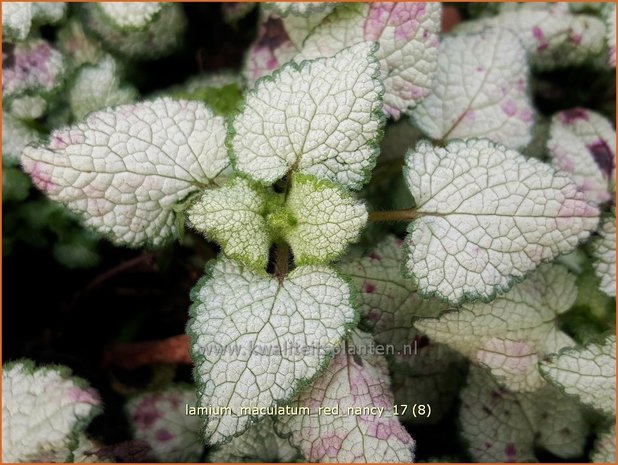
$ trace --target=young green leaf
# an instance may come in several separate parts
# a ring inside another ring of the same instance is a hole
[[[414,150],[408,151],[404,173],[407,184],[416,202],[416,218],[409,227],[406,242],[409,251],[406,268],[418,284],[419,291],[425,294],[434,294],[454,304],[470,299],[488,300],[495,295],[507,291],[515,279],[521,279],[540,264],[572,250],[598,226],[599,212],[596,207],[587,203],[584,195],[568,177],[538,160],[525,158],[515,151],[488,141],[474,140],[450,142],[446,147],[434,147],[426,142],[420,142]]]
[[[239,436],[235,437],[228,443],[217,448],[210,454],[209,458],[210,462],[219,463],[250,462],[265,463],[288,463],[298,461],[300,453],[288,443],[289,441],[278,436],[274,429],[274,424],[272,418],[267,418],[252,426]]]
[[[400,423],[393,409],[394,399],[389,387],[388,367],[385,358],[374,354],[372,336],[356,331],[351,334],[351,341],[345,343],[342,351],[333,359],[328,368],[310,387],[302,391],[291,406],[309,408],[309,413],[277,417],[277,427],[281,434],[289,436],[291,443],[299,447],[309,462],[411,462],[414,457],[415,442]],[[338,407],[339,411],[319,412],[320,408],[332,409]]]
[[[501,388],[488,372],[476,366],[471,366],[468,378],[468,383],[461,393],[460,419],[463,439],[468,443],[468,450],[473,460],[480,462],[535,462],[539,460],[535,455],[536,450],[546,450],[558,457],[566,459],[580,456],[583,452],[588,431],[587,423],[579,406],[553,386],[549,385],[533,392],[525,393],[514,393]]]
[[[439,2],[404,2],[398,3],[383,2],[367,3],[352,3],[340,6],[334,12],[321,22],[305,41],[299,59],[312,59],[323,56],[331,56],[342,49],[363,41],[377,41],[380,46],[376,53],[385,87],[384,108],[389,115],[396,119],[411,106],[416,104],[428,94],[436,67],[438,53],[441,7]]]
[[[289,400],[324,367],[346,334],[348,328],[356,323],[356,313],[350,302],[351,294],[347,283],[331,268],[314,266],[302,266],[295,269],[280,281],[263,273],[256,273],[231,260],[222,258],[213,265],[207,278],[198,283],[193,294],[194,301],[188,331],[191,336],[191,352],[195,365],[195,377],[199,387],[199,402],[201,406],[229,407],[230,411],[214,410],[206,421],[204,433],[211,445],[228,441],[248,428],[254,419],[265,416],[268,409]]]
[[[605,26],[601,20],[593,16],[585,14],[572,14],[569,10],[569,3],[552,3],[504,4],[501,13],[496,16],[473,21],[463,22],[457,31],[478,32],[488,28],[503,29],[509,29],[516,34],[528,53],[529,59],[533,67],[540,70],[546,70],[582,64],[602,51],[605,40]]]
[[[36,367],[33,362],[24,360],[4,364],[2,378],[2,462],[63,462],[70,461],[73,451],[77,446],[77,439],[92,418],[101,411],[101,403],[98,394],[81,379],[72,377],[70,370],[63,367]]]
[[[334,181],[353,189],[361,188],[374,164],[383,120],[381,109],[382,86],[379,79],[379,65],[374,57],[375,48],[372,44],[362,43],[344,50],[333,57],[304,62],[300,65],[291,63],[281,68],[271,77],[262,78],[247,95],[242,112],[234,118],[230,143],[235,169],[263,183],[271,184],[291,170]]]
[[[82,120],[88,113],[111,106],[115,106],[132,102],[137,97],[137,90],[131,86],[121,86],[119,69],[116,62],[112,56],[107,55],[96,65],[82,67],[76,76],[69,91],[69,101],[72,112],[76,120]]]
[[[577,396],[583,403],[590,406],[607,415],[616,416],[616,335],[610,335],[601,344],[591,343],[584,347],[576,349],[570,348],[560,352],[550,360],[542,362],[540,366],[542,372],[545,376],[568,394]]]
[[[57,89],[63,82],[66,66],[63,55],[42,39],[31,39],[31,40],[17,44],[6,52],[5,65],[3,71],[2,93],[4,99],[12,98],[24,95],[47,94]]]
[[[556,317],[565,312],[571,307],[577,296],[574,276],[561,266],[545,264],[521,283],[517,284],[506,294],[488,303],[481,302],[465,304],[460,310],[446,313],[437,319],[418,320],[414,325],[434,341],[446,344],[476,362],[487,366],[498,381],[512,391],[533,391],[546,384],[538,371],[538,362],[547,354],[554,353],[563,348],[574,344],[573,340],[556,327]]]
[[[319,180],[312,176],[296,174],[292,179],[292,185],[286,201],[286,208],[292,219],[292,224],[283,226],[283,235],[292,248],[295,260],[297,264],[319,263],[332,261],[341,255],[350,243],[356,241],[367,220],[367,212],[364,204],[358,201],[351,195],[333,183]]]
[[[256,269],[264,269],[267,264],[271,239],[264,216],[267,208],[268,194],[263,187],[254,185],[249,180],[242,178],[235,178],[219,189],[208,190],[204,191],[196,202],[188,210],[188,220],[190,225],[221,245],[225,254],[229,257],[240,261]]]
[[[135,439],[145,441],[150,447],[156,459],[163,462],[199,462],[204,447],[200,437],[200,429],[204,420],[196,415],[187,415],[185,409],[196,405],[196,396],[195,389],[190,386],[171,386],[160,391],[144,393],[130,399],[126,406],[126,410]]]
[[[547,146],[553,163],[557,168],[569,173],[580,189],[585,193],[588,200],[597,203],[603,203],[612,198],[615,181],[616,133],[611,123],[599,113],[581,108],[575,108],[560,112],[553,116],[550,129],[550,136]]]
[[[157,246],[166,242],[175,231],[173,206],[193,192],[220,183],[229,164],[224,144],[225,128],[223,117],[214,116],[208,108],[195,101],[175,101],[166,98],[124,106],[91,113],[84,122],[52,132],[47,146],[27,146],[22,154],[22,166],[31,176],[35,185],[51,198],[64,204],[73,211],[83,216],[86,224],[108,237],[116,243],[136,246],[147,242]]]
[[[600,279],[600,284],[599,288],[609,296],[616,296],[616,217],[613,215],[605,218],[602,222],[599,232],[599,237],[594,238],[592,242],[593,264],[596,274]]]
[[[122,29],[141,29],[148,25],[153,19],[157,15],[161,12],[165,4],[160,2],[100,2],[96,5],[100,7],[108,19],[114,23],[114,25]]]
[[[447,140],[463,138],[485,138],[512,148],[524,147],[530,140],[534,117],[534,112],[528,93],[528,65],[525,51],[516,36],[508,30],[487,29],[478,34],[448,36],[441,42],[436,74],[431,91],[411,112],[412,122],[433,139]]]

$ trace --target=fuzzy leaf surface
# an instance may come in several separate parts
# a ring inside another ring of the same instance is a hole
[[[534,391],[545,384],[537,368],[538,362],[547,354],[554,353],[567,346],[574,344],[571,338],[557,328],[555,321],[557,316],[567,311],[578,297],[574,278],[563,266],[545,264],[522,282],[516,285],[506,294],[488,303],[480,302],[466,304],[459,310],[446,313],[437,319],[418,320],[414,325],[434,341],[446,344],[476,362],[487,366],[498,381],[513,391]]]
[[[46,41],[41,39],[32,39],[15,45],[6,55],[11,58],[6,58],[8,65],[3,66],[3,78],[2,87],[3,99],[11,98],[26,94],[46,94],[56,89],[62,84],[66,68],[64,57]]]
[[[88,113],[108,107],[116,106],[132,102],[137,97],[137,90],[131,86],[123,86],[119,78],[119,72],[117,64],[113,57],[108,55],[95,65],[82,67],[75,78],[69,93],[69,103],[76,120],[82,120]]]
[[[590,201],[597,203],[602,203],[612,199],[615,182],[616,133],[611,123],[599,113],[581,108],[575,108],[555,114],[552,119],[550,129],[550,136],[547,146],[553,163],[557,168],[570,174],[572,178]]]
[[[565,459],[577,457],[583,453],[588,427],[582,411],[576,403],[553,386],[549,384],[535,392],[517,393],[510,392],[500,387],[488,372],[476,366],[471,366],[468,378],[468,383],[461,393],[461,403],[460,417],[463,438],[468,444],[468,450],[474,461],[485,462],[534,462],[538,460],[534,453],[538,449],[544,449],[561,458]]]
[[[226,255],[258,269],[264,269],[267,263],[271,240],[264,217],[268,199],[264,188],[253,186],[251,182],[243,178],[235,178],[229,183],[218,189],[204,191],[201,196],[190,208],[187,213],[189,222],[194,228],[221,245]]]
[[[242,462],[250,462],[287,463],[296,461],[299,457],[299,451],[290,445],[288,440],[277,435],[274,429],[273,419],[269,417],[252,426],[239,436],[233,438],[230,442],[219,447],[212,452],[209,457],[211,462],[225,463]]]
[[[393,412],[393,396],[390,390],[390,383],[386,359],[369,351],[373,341],[369,334],[355,331],[340,353],[332,360],[327,370],[308,388],[302,391],[292,405],[309,408],[310,413],[276,417],[281,434],[290,436],[291,443],[299,447],[308,461],[332,463],[345,462],[409,462],[413,461],[415,443]],[[349,408],[359,408],[376,407],[385,409],[381,415],[347,413]],[[339,414],[318,415],[319,407],[334,407],[339,405]]]
[[[204,433],[210,444],[223,443],[250,427],[252,418],[260,418],[264,414],[250,414],[240,411],[242,407],[269,408],[291,399],[301,387],[314,378],[325,365],[346,334],[347,328],[356,322],[356,313],[350,302],[350,289],[334,270],[326,267],[310,266],[298,266],[281,281],[262,273],[258,274],[231,260],[221,258],[213,266],[208,277],[195,287],[191,321],[187,328],[192,340],[191,352],[195,365],[195,376],[199,386],[199,404],[231,408],[231,414],[212,415],[207,418]]]
[[[91,418],[100,412],[101,404],[98,394],[81,379],[71,377],[71,372],[63,367],[45,367],[37,368],[31,361],[18,361],[4,365],[2,377],[2,445],[2,462],[36,461],[43,462],[70,461],[72,451],[77,445],[77,437],[86,427]]]
[[[430,94],[411,111],[412,122],[433,139],[448,140],[466,138],[485,138],[512,148],[524,147],[530,140],[534,117],[534,112],[528,93],[528,78],[529,70],[525,51],[514,34],[507,30],[490,29],[474,35],[458,35],[446,37],[441,43],[436,73]]]
[[[145,441],[151,448],[152,452],[159,461],[166,462],[199,462],[204,447],[200,435],[200,430],[203,421],[198,415],[185,415],[185,406],[195,407],[196,401],[195,388],[188,386],[171,386],[159,391],[143,393],[131,398],[126,405],[126,410],[135,439]]]
[[[100,2],[98,5],[107,17],[119,28],[132,28],[139,29],[144,27],[150,23],[155,15],[161,11],[165,4],[158,2]]]
[[[418,283],[419,291],[425,294],[434,294],[454,304],[471,299],[488,299],[507,290],[515,279],[521,279],[540,264],[572,250],[597,227],[599,212],[596,207],[587,203],[584,196],[570,178],[538,160],[527,159],[515,151],[488,141],[473,139],[465,142],[455,141],[442,148],[423,141],[407,154],[404,176],[416,203],[417,218],[409,226],[406,242],[409,252],[405,268]]]
[[[323,56],[330,56],[344,48],[363,41],[377,41],[380,46],[376,53],[380,66],[385,89],[384,102],[385,111],[391,116],[396,119],[411,106],[422,100],[429,92],[436,67],[438,57],[441,5],[437,2],[403,2],[399,3],[375,2],[370,4],[356,3],[342,5],[321,22],[305,41],[298,59],[311,59]]]
[[[326,181],[321,181],[312,176],[297,175],[293,177],[292,185],[286,203],[286,208],[294,218],[293,225],[284,235],[292,248],[296,262],[302,264],[325,262],[332,261],[343,253],[349,244],[357,239],[367,220],[367,212],[364,204],[358,201],[351,195],[336,185]]]
[[[568,394],[576,396],[584,403],[610,416],[615,416],[616,412],[615,402],[616,384],[616,338],[613,334],[600,344],[592,342],[583,348],[575,349],[570,348],[561,352],[550,360],[541,362],[541,370],[546,377],[563,389]]]
[[[549,70],[582,64],[602,51],[606,39],[605,26],[602,21],[594,16],[585,14],[572,14],[569,10],[569,3],[531,3],[529,4],[505,4],[500,14],[492,17],[463,22],[456,30],[463,32],[479,32],[489,27],[497,29],[507,29],[512,31],[516,34],[526,50],[533,67],[540,70]]]
[[[446,304],[434,298],[424,299],[419,296],[413,283],[403,275],[402,265],[405,255],[402,241],[395,236],[389,235],[365,256],[343,264],[339,267],[343,273],[351,278],[357,293],[361,316],[378,343],[395,345],[395,360],[401,363],[408,363],[411,354],[403,354],[405,346],[412,343],[421,336],[412,322],[421,317],[436,317],[448,308]]]
[[[254,89],[247,94],[243,109],[233,122],[233,132],[230,143],[236,169],[262,183],[271,184],[292,170],[337,182],[349,188],[358,189],[366,180],[368,172],[374,165],[382,122],[381,107],[382,86],[379,80],[379,65],[374,57],[375,47],[367,42],[349,48],[330,58],[321,58],[298,65],[291,63],[283,67],[272,76],[260,80]]]
[[[592,241],[593,264],[596,274],[600,280],[600,289],[609,296],[616,296],[616,218],[612,215],[603,219],[599,232],[599,236]]]
[[[31,176],[35,185],[51,198],[64,204],[73,211],[83,216],[85,223],[117,243],[135,246],[149,242],[156,246],[165,243],[175,231],[173,206],[194,191],[220,183],[229,164],[224,144],[225,130],[223,117],[214,116],[208,108],[195,101],[179,101],[163,98],[155,100],[104,110],[90,114],[84,122],[52,132],[47,146],[28,146],[22,154],[22,166]]]

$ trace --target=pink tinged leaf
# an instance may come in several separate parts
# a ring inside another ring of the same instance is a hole
[[[420,2],[403,2],[399,3],[383,2],[371,3],[368,17],[364,26],[364,35],[366,40],[371,41],[378,41],[387,25],[394,25],[395,29],[394,33],[395,39],[406,43],[413,36],[419,27],[419,20],[425,13],[425,5]]]
[[[596,163],[602,171],[609,178],[614,171],[614,162],[615,156],[610,148],[604,140],[600,139],[598,141],[592,144],[587,146],[588,149],[591,153]]]
[[[174,437],[167,429],[158,429],[156,433],[156,438],[157,440],[162,442],[166,442],[170,440]]]
[[[374,293],[376,289],[376,285],[368,282],[365,282],[363,286],[363,292],[366,293],[370,294]]]
[[[146,429],[150,428],[162,415],[156,407],[157,398],[153,396],[150,396],[143,399],[143,401],[136,407],[135,412],[132,418],[134,423],[139,427]]]
[[[90,388],[73,388],[68,391],[68,396],[70,400],[76,403],[86,403],[92,405],[100,405],[101,401],[97,393],[94,389]]]
[[[510,117],[514,116],[517,112],[517,107],[516,103],[512,100],[506,100],[506,101],[502,103],[501,107],[503,111],[506,115]]]
[[[513,462],[515,461],[516,453],[516,448],[514,444],[512,443],[508,443],[505,447],[505,453],[509,462]]]
[[[581,108],[575,108],[567,110],[560,112],[560,117],[561,121],[565,124],[572,124],[576,121],[580,119],[584,120],[588,120],[588,115],[587,111]]]

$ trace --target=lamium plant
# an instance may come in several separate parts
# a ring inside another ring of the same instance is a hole
[[[37,190],[77,218],[86,232],[119,247],[165,250],[174,242],[206,245],[215,252],[192,289],[186,331],[194,378],[131,393],[122,410],[135,441],[145,448],[143,460],[166,462],[409,462],[419,459],[443,462],[615,461],[615,105],[585,88],[576,102],[551,100],[571,90],[559,74],[595,70],[604,87],[615,88],[615,5],[553,3],[443,6],[439,3],[262,3],[219,7],[217,20],[241,29],[254,22],[255,34],[238,69],[194,76],[184,83],[143,92],[142,65],[182,53],[195,25],[182,4],[152,3],[3,4],[3,136],[4,196],[26,203],[27,196],[12,195],[22,170]],[[129,449],[90,435],[89,420],[103,409],[105,399],[67,369],[19,359],[3,365],[3,461],[116,461]],[[455,429],[459,444],[431,454],[423,453],[423,428]]]

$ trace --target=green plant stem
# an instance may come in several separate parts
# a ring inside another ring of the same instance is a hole
[[[395,222],[410,221],[419,217],[419,213],[414,209],[403,209],[401,210],[379,211],[374,211],[369,213],[369,221],[380,222]]]

